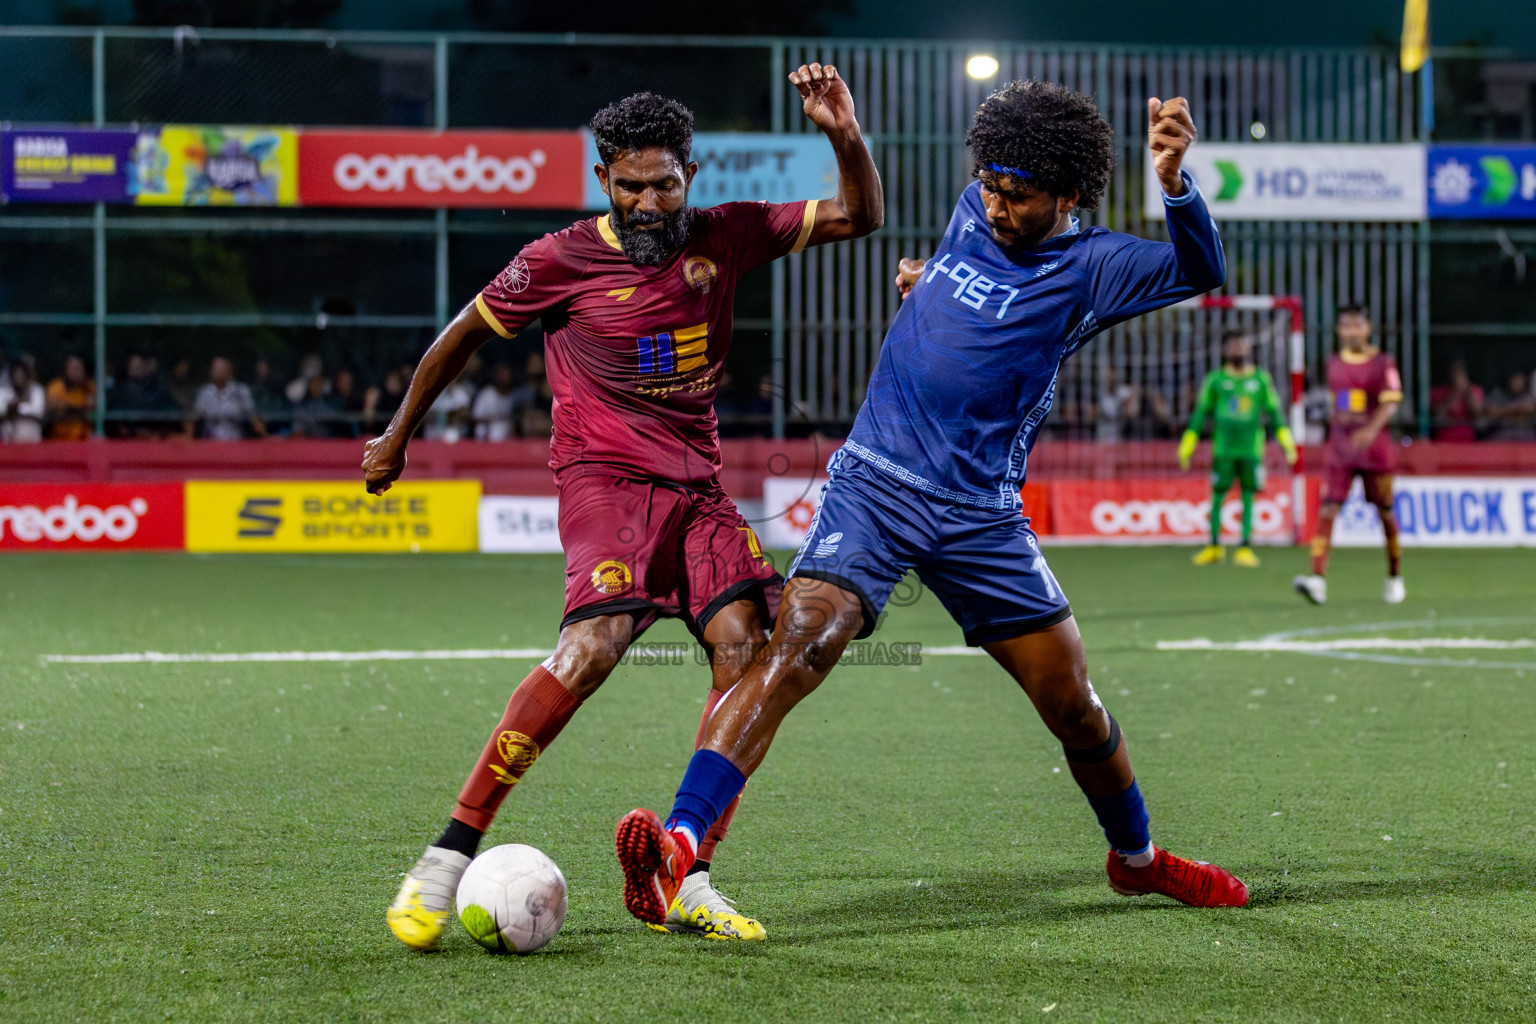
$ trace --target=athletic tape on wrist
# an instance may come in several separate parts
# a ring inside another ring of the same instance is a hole
[[[1063,749],[1068,761],[1081,764],[1093,764],[1102,763],[1113,757],[1120,745],[1122,733],[1117,721],[1106,712],[1110,725],[1108,738],[1100,744],[1087,748],[1070,748],[1063,745]]]

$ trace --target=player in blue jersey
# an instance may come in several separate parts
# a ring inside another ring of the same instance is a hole
[[[888,333],[850,437],[830,461],[821,506],[792,565],[768,654],[720,702],[688,767],[667,824],[643,808],[624,817],[615,833],[628,909],[642,920],[660,923],[706,832],[761,762],[783,717],[827,676],[849,641],[871,635],[889,594],[911,569],[961,624],[968,644],[982,647],[1017,680],[1057,739],[1109,842],[1109,885],[1126,896],[1158,892],[1195,906],[1243,906],[1247,887],[1220,867],[1178,858],[1154,846],[1122,733],[1089,682],[1081,638],[1070,607],[1021,511],[1020,487],[1063,360],[1108,326],[1220,286],[1226,266],[1217,229],[1181,161],[1196,132],[1185,99],[1149,100],[1149,147],[1162,188],[1171,243],[1148,241],[1098,227],[1081,231],[1073,210],[1095,208],[1108,184],[1113,134],[1090,100],[1056,84],[1013,82],[983,101],[967,136],[977,180],[963,192],[937,253],[923,264],[904,260],[898,282],[906,298]]]

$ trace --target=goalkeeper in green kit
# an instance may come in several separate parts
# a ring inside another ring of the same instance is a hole
[[[1250,342],[1241,332],[1227,332],[1222,339],[1222,367],[1207,374],[1187,429],[1180,442],[1178,454],[1181,468],[1187,470],[1207,418],[1212,419],[1212,495],[1210,513],[1210,543],[1192,558],[1196,566],[1215,564],[1225,558],[1225,549],[1219,544],[1222,503],[1234,480],[1239,484],[1242,504],[1242,542],[1232,561],[1242,567],[1258,567],[1259,560],[1251,548],[1254,497],[1264,486],[1265,416],[1274,424],[1276,437],[1290,465],[1295,466],[1298,457],[1295,442],[1283,419],[1279,399],[1270,374],[1252,364]]]

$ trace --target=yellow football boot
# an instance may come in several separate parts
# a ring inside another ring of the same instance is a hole
[[[766,939],[766,930],[758,921],[740,913],[731,901],[713,888],[709,881],[708,872],[697,872],[685,878],[663,924],[647,926],[658,931],[698,934],[717,940],[759,941]]]
[[[1251,548],[1252,547],[1244,546],[1237,549],[1233,557],[1233,564],[1240,567],[1255,568],[1260,565],[1260,560]]]
[[[1197,566],[1211,565],[1224,560],[1226,553],[1223,547],[1216,545],[1210,545],[1205,547],[1192,558],[1193,564]]]
[[[401,941],[412,948],[425,951],[437,948],[448,925],[459,880],[470,862],[470,858],[458,852],[430,846],[406,876],[394,901],[387,910],[386,917],[391,932]]]

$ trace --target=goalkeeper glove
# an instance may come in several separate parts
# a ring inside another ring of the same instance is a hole
[[[1199,436],[1194,430],[1186,430],[1182,436],[1179,444],[1178,453],[1179,462],[1181,470],[1188,470],[1193,453],[1198,443]]]
[[[1288,428],[1282,426],[1276,430],[1276,439],[1283,451],[1288,464],[1293,467],[1297,464],[1299,456],[1297,447],[1293,437]]]

